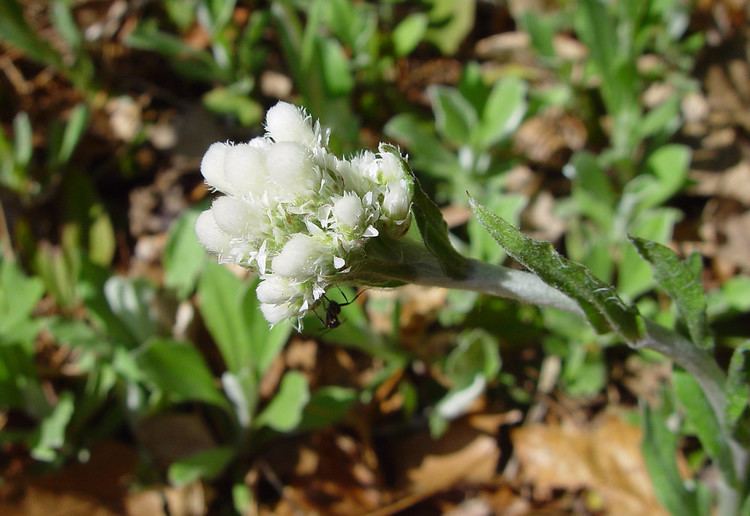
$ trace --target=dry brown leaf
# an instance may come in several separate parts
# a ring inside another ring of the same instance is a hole
[[[746,206],[750,206],[750,164],[746,161],[741,161],[740,163],[722,172],[698,170],[691,171],[690,178],[696,183],[688,189],[688,193],[703,196],[718,196],[739,201]]]
[[[409,492],[432,493],[460,484],[483,483],[493,478],[500,456],[500,450],[495,437],[473,427],[466,421],[460,421],[452,424],[444,436],[437,440],[433,440],[426,431],[403,438],[391,446],[386,454],[394,456],[391,462],[396,465],[395,484],[399,486],[408,486]]]
[[[584,489],[592,490],[603,498],[607,513],[611,515],[623,515],[642,514],[656,515],[667,514],[655,498],[640,450],[642,434],[640,429],[624,422],[620,417],[611,412],[601,417],[590,426],[582,427],[567,421],[560,424],[535,424],[519,428],[511,434],[515,452],[520,465],[523,480],[531,484],[542,497],[547,496],[555,489],[577,490]]]
[[[200,481],[192,484],[178,488],[172,487],[166,487],[162,489],[151,489],[129,495],[126,500],[126,515],[131,516],[201,516],[207,513],[207,503],[204,489]]]
[[[43,516],[58,515],[89,515],[100,516],[122,514],[125,494],[135,472],[137,456],[133,449],[115,442],[103,442],[93,447],[90,459],[85,463],[74,463],[52,474],[23,478],[7,479],[0,500],[0,514],[5,515]]]
[[[49,516],[54,515],[77,516],[114,516],[121,513],[108,507],[91,495],[69,492],[55,492],[34,486],[29,486],[24,492],[23,498],[14,503],[9,503],[0,500],[0,514],[7,516]]]
[[[566,114],[556,109],[549,109],[524,121],[514,135],[514,145],[519,152],[526,156],[533,162],[555,168],[560,168],[565,164],[572,152],[583,148],[588,138],[588,133],[584,124],[580,119]]]
[[[312,437],[314,447],[301,447],[294,473],[296,477],[288,483],[284,490],[285,497],[307,510],[323,514],[360,514],[375,509],[386,501],[378,473],[373,465],[368,465],[370,452],[366,443],[342,433],[324,432]]]
[[[718,254],[727,261],[747,271],[750,271],[750,211],[730,218],[723,224],[723,230],[727,242],[718,249]]]

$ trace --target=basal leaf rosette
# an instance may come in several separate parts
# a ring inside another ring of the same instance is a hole
[[[382,235],[397,239],[407,231],[411,217],[411,207],[414,185],[412,176],[398,150],[382,143],[378,153],[363,151],[348,159],[337,157],[328,150],[328,133],[302,109],[286,102],[280,102],[268,111],[266,118],[266,134],[244,143],[217,142],[211,145],[202,159],[201,172],[207,182],[218,194],[211,207],[200,215],[196,223],[197,236],[205,248],[218,256],[220,262],[237,264],[256,271],[262,280],[256,290],[264,316],[272,325],[289,318],[298,320],[321,299],[328,287],[337,282],[351,270],[352,261],[362,257],[366,242]]]

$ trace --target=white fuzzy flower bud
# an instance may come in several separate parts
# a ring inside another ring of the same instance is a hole
[[[202,159],[200,169],[201,173],[208,184],[219,191],[225,192],[229,191],[230,187],[225,176],[225,161],[228,151],[232,146],[222,142],[217,142],[210,146]]]
[[[275,304],[261,303],[260,308],[266,320],[273,325],[298,315],[297,311],[290,303]]]
[[[355,156],[350,160],[337,160],[336,165],[337,173],[343,178],[345,189],[357,192],[362,197],[369,191],[376,187],[374,180],[377,172],[377,159],[375,154],[369,151],[365,151]]]
[[[301,295],[301,290],[298,284],[287,278],[275,275],[269,275],[257,287],[256,292],[258,299],[261,303],[272,304],[279,304],[286,303]]]
[[[411,197],[408,184],[406,180],[398,180],[388,184],[383,201],[383,213],[394,222],[399,223],[405,220],[409,217],[411,205]]]
[[[310,278],[316,275],[316,270],[321,257],[326,253],[326,248],[321,242],[310,236],[300,233],[293,235],[290,239],[284,246],[279,254],[272,259],[272,269],[274,273],[303,280]]]
[[[264,149],[260,148],[252,143],[244,143],[231,146],[227,151],[224,166],[225,180],[232,192],[239,196],[250,194],[257,195],[263,191],[268,178]]]
[[[379,173],[378,182],[381,184],[388,184],[403,179],[405,175],[400,159],[390,152],[381,152],[379,162]]]
[[[312,147],[315,143],[316,138],[309,117],[299,108],[291,104],[284,102],[279,102],[268,110],[266,117],[266,128],[268,133],[275,142],[293,142],[301,144],[307,147]]]
[[[349,228],[349,229],[359,227],[364,212],[361,200],[356,194],[348,192],[334,202],[332,210],[337,223],[340,227]]]
[[[270,179],[275,187],[273,198],[279,201],[290,201],[303,196],[310,196],[319,186],[319,176],[315,170],[308,150],[300,144],[288,142],[274,144],[269,150],[266,158],[268,166]]]
[[[230,240],[230,236],[221,230],[218,225],[211,210],[206,210],[197,217],[195,228],[196,234],[200,242],[205,248],[211,252],[218,254],[224,253],[229,248]]]
[[[219,228],[225,233],[232,236],[239,236],[247,234],[249,229],[260,229],[260,223],[257,212],[246,202],[239,199],[227,196],[221,196],[214,201],[211,208],[215,221]]]

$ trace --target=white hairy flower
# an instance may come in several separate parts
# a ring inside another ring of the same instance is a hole
[[[267,304],[280,304],[287,303],[299,297],[302,293],[300,285],[293,280],[279,275],[267,275],[259,284],[256,291],[259,302]]]
[[[401,224],[408,220],[410,215],[411,203],[411,192],[407,181],[403,180],[396,180],[388,184],[383,201],[383,214],[397,224]]]
[[[226,192],[229,190],[224,171],[225,159],[230,146],[225,143],[218,142],[211,145],[206,152],[201,162],[201,173],[204,177],[207,184],[219,191]]]
[[[213,212],[209,210],[202,213],[198,216],[195,227],[197,236],[201,244],[209,251],[218,254],[222,254],[230,247],[230,236],[221,230],[215,220]]]
[[[333,214],[339,227],[349,229],[357,228],[361,224],[364,211],[361,200],[355,193],[349,192],[335,200],[332,209]]]
[[[266,128],[270,137],[276,142],[291,142],[301,144],[307,147],[312,147],[316,142],[315,134],[308,115],[294,105],[284,102],[279,102],[268,111],[266,117]]]
[[[303,279],[315,276],[317,274],[322,262],[329,253],[329,249],[320,241],[313,237],[300,233],[293,235],[277,255],[273,258],[272,265],[272,269],[275,274],[298,279]]]
[[[304,110],[281,101],[268,111],[265,125],[267,133],[246,143],[216,143],[210,146],[201,163],[201,172],[209,186],[221,193],[196,222],[196,232],[201,243],[223,262],[235,263],[256,270],[261,278],[257,293],[264,316],[272,324],[291,318],[298,320],[319,301],[327,289],[350,270],[353,257],[362,256],[367,242],[385,232],[393,238],[406,232],[410,219],[413,180],[401,156],[395,148],[381,145],[378,154],[364,151],[348,159],[339,158],[327,150],[328,135]]]
[[[294,308],[291,303],[273,304],[261,303],[260,308],[266,320],[271,324],[276,324],[285,320],[289,319],[298,315],[298,310]]]

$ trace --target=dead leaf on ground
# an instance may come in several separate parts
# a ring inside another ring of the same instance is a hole
[[[377,467],[370,459],[372,452],[365,441],[340,432],[328,430],[314,434],[307,439],[271,449],[256,465],[259,474],[274,486],[281,498],[273,511],[274,515],[291,508],[293,513],[342,515],[363,514],[388,502],[388,495],[383,487]],[[289,462],[290,450],[295,457],[295,463]]]
[[[172,487],[165,487],[161,489],[151,489],[129,495],[125,502],[127,516],[201,516],[207,513],[207,503],[205,490],[200,481],[180,488]]]
[[[573,152],[582,149],[588,139],[588,133],[584,124],[580,119],[566,114],[557,109],[549,109],[541,114],[532,117],[523,122],[514,135],[514,145],[518,152],[528,157],[530,161],[549,167],[559,169],[567,162]]]
[[[426,431],[402,438],[390,446],[386,453],[394,459],[388,462],[394,465],[394,485],[399,486],[408,486],[409,492],[431,493],[460,484],[473,484],[486,482],[493,478],[500,458],[500,450],[495,437],[471,426],[467,420],[453,423],[447,432],[439,439],[433,440]]]
[[[566,420],[561,424],[534,424],[516,429],[512,434],[515,453],[521,469],[521,478],[534,487],[536,496],[547,497],[556,489],[576,490],[587,489],[601,496],[608,514],[617,515],[647,514],[652,515],[667,514],[655,498],[641,452],[642,433],[640,429],[627,423],[619,416],[613,413],[607,413],[588,426],[580,426]]]
[[[686,191],[690,194],[710,197],[714,196],[737,200],[745,206],[750,206],[750,163],[743,161],[736,165],[722,172],[699,170],[693,170],[690,174],[690,179],[696,183]]]
[[[98,516],[109,516],[123,513],[123,500],[135,474],[137,455],[133,449],[115,442],[102,442],[93,448],[90,459],[84,463],[75,463],[49,475],[36,475],[32,478],[5,479],[13,486],[6,486],[0,499],[0,514],[11,516],[89,515]]]

